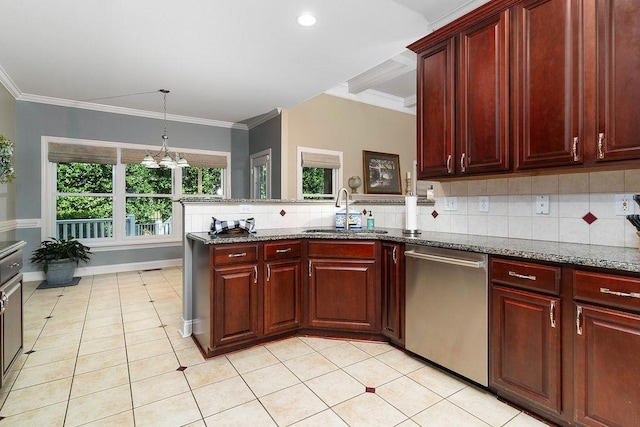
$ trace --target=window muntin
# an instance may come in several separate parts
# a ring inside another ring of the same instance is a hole
[[[222,197],[224,194],[224,184],[223,186],[224,170],[221,168],[193,167],[183,169],[182,174],[182,194],[187,195],[209,195]]]

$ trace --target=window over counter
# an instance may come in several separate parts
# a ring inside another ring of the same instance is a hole
[[[181,149],[180,154],[189,160],[190,168],[147,168],[139,163],[149,150],[154,151],[157,147],[122,143],[49,137],[43,137],[42,152],[43,173],[42,228],[42,237],[75,238],[90,241],[91,246],[113,246],[165,242],[177,242],[181,240],[182,210],[176,201],[184,195],[228,198],[230,193],[230,153]]]
[[[298,147],[297,154],[297,162],[298,166],[297,175],[297,199],[330,199],[335,198],[343,180],[343,153],[339,151],[335,151],[302,147]]]

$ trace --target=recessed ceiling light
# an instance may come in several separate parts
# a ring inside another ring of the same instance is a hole
[[[316,18],[312,15],[307,13],[300,15],[297,19],[297,23],[298,21],[299,25],[307,27],[312,26],[316,23]]]

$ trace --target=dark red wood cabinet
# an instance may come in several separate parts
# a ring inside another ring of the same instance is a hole
[[[309,241],[308,246],[308,278],[309,300],[308,311],[309,327],[315,328],[371,332],[379,331],[380,291],[379,265],[376,261],[379,250],[379,242]]]
[[[496,389],[499,395],[516,398],[556,415],[560,415],[562,408],[562,366],[561,325],[562,321],[561,304],[559,295],[561,271],[559,267],[535,263],[496,258],[491,258],[490,386]]]
[[[265,260],[264,265],[264,334],[266,335],[295,330],[301,326],[301,307],[302,303],[301,292],[301,251],[302,241],[283,241],[285,242],[264,243]]]
[[[382,306],[381,318],[382,322],[382,333],[392,341],[404,346],[404,317],[405,295],[405,279],[404,244],[382,242],[381,247]]]
[[[575,332],[574,346],[575,370],[575,421],[581,425],[592,426],[640,426],[640,339],[640,278],[581,271],[574,271],[575,325],[572,325]]]

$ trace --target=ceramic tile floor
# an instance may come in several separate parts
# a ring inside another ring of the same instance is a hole
[[[0,390],[0,426],[242,426],[416,426],[545,426],[540,422],[501,402],[491,395],[444,373],[386,344],[305,337],[287,339],[207,360],[203,359],[191,338],[183,339],[177,334],[181,321],[181,269],[172,269],[84,277],[76,287],[36,290],[37,283],[24,283],[24,329],[25,350],[10,373],[7,384]]]

